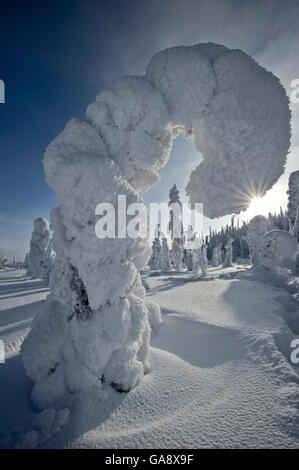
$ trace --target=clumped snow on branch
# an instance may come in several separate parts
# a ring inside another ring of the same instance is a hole
[[[118,194],[127,195],[127,204],[142,201],[136,191],[144,191],[159,181],[158,169],[166,165],[172,146],[172,140],[181,131],[194,135],[196,147],[205,159],[192,173],[187,188],[190,201],[203,202],[205,215],[216,217],[244,209],[249,205],[251,193],[255,191],[261,195],[273,185],[283,171],[290,135],[288,99],[278,79],[261,67],[243,52],[211,44],[189,47],[175,47],[156,54],[150,62],[143,77],[122,77],[97,96],[96,101],[87,107],[87,120],[72,119],[46,150],[44,162],[47,183],[57,194],[61,206],[52,210],[51,219],[54,230],[54,244],[57,260],[51,282],[51,294],[43,311],[35,318],[32,329],[23,344],[22,353],[26,370],[34,381],[33,398],[38,407],[48,407],[69,393],[96,388],[100,391],[111,387],[126,392],[136,385],[148,368],[150,322],[156,327],[160,320],[159,309],[147,303],[139,272],[147,264],[150,253],[147,240],[138,238],[97,238],[95,234],[95,207],[102,202],[110,202],[117,210]]]
[[[30,249],[29,253],[28,262],[27,274],[35,278],[40,278],[49,281],[50,274],[53,264],[54,258],[54,254],[52,244],[50,237],[49,222],[44,218],[41,217],[34,220],[34,228],[31,239],[30,244]]]

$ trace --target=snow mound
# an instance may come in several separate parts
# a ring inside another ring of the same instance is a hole
[[[40,446],[45,444],[52,438],[61,431],[63,427],[67,424],[70,414],[70,410],[66,408],[59,410],[48,408],[42,412],[37,415],[34,421],[33,426],[35,428],[27,432],[22,440],[16,444],[15,449],[34,449]]]

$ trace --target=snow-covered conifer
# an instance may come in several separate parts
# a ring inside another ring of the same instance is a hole
[[[222,246],[220,242],[219,244],[214,247],[212,255],[212,266],[216,267],[222,264]]]
[[[233,240],[230,236],[226,242],[225,247],[226,250],[225,259],[223,266],[225,267],[229,267],[233,266],[232,262],[233,258]]]
[[[175,183],[169,193],[169,199],[170,199],[168,204],[170,209],[170,215],[169,230],[172,242],[171,250],[170,254],[171,262],[175,270],[180,271],[183,267],[184,248],[185,240],[183,227],[182,220],[182,204],[180,200],[179,194],[179,190],[177,188]]]
[[[5,266],[7,262],[7,259],[2,255],[0,255],[0,269],[4,269]]]
[[[175,238],[172,240],[171,255],[171,261],[173,266],[176,271],[178,271],[182,270],[183,266],[184,248],[184,237],[180,237],[182,238]]]
[[[161,234],[160,231],[160,227],[159,224],[156,228],[155,233],[155,237],[152,243],[152,254],[148,264],[149,264],[151,270],[157,270],[161,269],[161,248],[162,250],[160,239]]]
[[[259,264],[264,241],[263,240],[264,235],[267,231],[267,220],[263,215],[259,215],[252,218],[248,226],[248,231],[246,239],[249,247],[249,251],[251,263],[255,265]]]
[[[23,269],[27,269],[26,270],[28,269],[29,261],[29,253],[26,253],[23,263]]]
[[[201,270],[201,277],[206,277],[207,275],[208,268],[207,249],[205,245],[206,244],[203,244],[200,250],[199,255],[199,263]]]
[[[202,242],[199,237],[195,236],[194,240],[193,241],[192,260],[192,271],[195,276],[199,276],[201,273],[201,267],[200,260],[201,252]]]
[[[34,220],[34,231],[33,229],[30,245],[27,274],[35,278],[40,278],[49,281],[49,277],[50,273],[53,263],[53,251],[51,247],[49,225],[48,221],[44,218],[41,217]]]
[[[193,247],[192,245],[194,241],[196,235],[191,225],[189,225],[186,233],[185,236],[186,243],[185,248],[185,259],[184,259],[186,267],[188,271],[192,271],[193,270],[193,266],[192,259],[193,259],[192,255]]]
[[[166,271],[170,269],[170,252],[167,239],[162,233],[162,244],[160,254],[160,268],[164,271]]]

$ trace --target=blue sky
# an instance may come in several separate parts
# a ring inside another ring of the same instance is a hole
[[[271,70],[279,77],[289,93],[291,80],[299,77],[298,49],[299,39],[299,1],[285,0],[281,6],[281,1],[193,0],[113,0],[29,1],[2,2],[0,14],[0,77],[6,84],[6,104],[0,104],[0,252],[11,255],[23,256],[28,249],[33,219],[39,216],[49,217],[50,208],[58,204],[56,196],[45,182],[41,160],[47,144],[62,130],[66,122],[73,116],[83,118],[87,104],[94,100],[97,93],[116,77],[125,74],[142,74],[150,57],[157,51],[174,45],[213,41],[235,48],[241,48],[251,55],[262,65]],[[200,158],[194,148],[192,140],[186,141],[180,136],[175,142],[173,153],[168,164],[161,172],[162,182],[145,195],[147,202],[167,200],[169,188],[176,181],[184,198],[184,188],[191,170],[198,164]],[[278,210],[280,204],[286,204],[285,190],[289,172],[299,167],[298,137],[295,132],[299,122],[298,105],[292,105],[294,134],[286,171],[266,204],[272,210]],[[223,221],[212,221],[212,227],[220,226]]]

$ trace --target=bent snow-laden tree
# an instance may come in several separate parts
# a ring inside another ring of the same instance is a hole
[[[203,156],[203,161],[192,173],[186,189],[190,202],[203,202],[204,214],[212,218],[238,212],[247,208],[253,195],[262,196],[277,180],[283,171],[290,142],[290,115],[288,99],[284,89],[277,78],[256,63],[251,57],[240,51],[213,44],[203,44],[190,47],[175,47],[158,53],[151,59],[144,76],[127,76],[118,79],[98,95],[95,101],[87,107],[86,120],[72,119],[48,147],[44,159],[46,179],[59,198],[60,206],[52,210],[51,219],[54,230],[54,243],[57,256],[54,274],[51,278],[51,292],[44,309],[34,320],[32,329],[23,344],[22,353],[26,370],[35,383],[32,396],[37,405],[45,407],[71,393],[96,387],[98,391],[111,388],[128,391],[138,383],[148,367],[150,328],[149,321],[159,318],[159,309],[153,304],[147,304],[139,273],[151,255],[145,238],[97,238],[95,234],[95,207],[104,200],[117,208],[118,194],[126,195],[128,203],[142,201],[138,194],[147,190],[159,181],[158,170],[166,164],[172,147],[172,142],[179,132],[194,136],[195,146]]]
[[[51,269],[53,265],[53,261],[54,257],[53,251],[51,247],[52,245],[50,238],[50,234],[49,225],[48,221],[44,217],[40,217],[34,220],[34,228],[31,239],[30,244],[30,249],[28,259],[28,263],[27,274],[35,278],[40,278],[49,281],[49,277]]]

